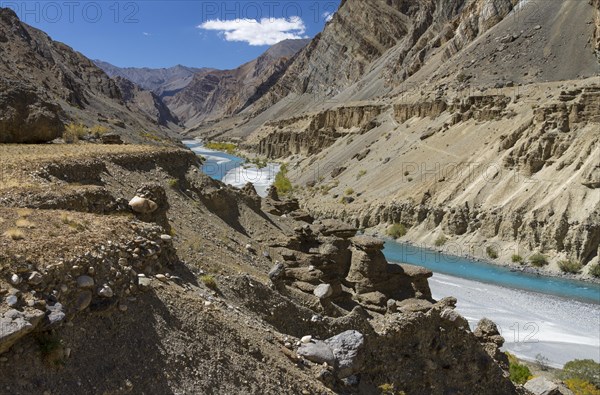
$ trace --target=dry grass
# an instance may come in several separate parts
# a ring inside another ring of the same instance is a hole
[[[12,240],[21,240],[25,238],[25,233],[21,230],[17,228],[11,228],[2,234],[6,237]]]
[[[21,218],[17,220],[16,223],[17,228],[21,228],[32,229],[36,227],[36,225],[32,222],[24,218]]]
[[[17,215],[22,218],[26,218],[32,215],[33,211],[31,209],[25,208],[20,208],[18,209],[17,210]]]

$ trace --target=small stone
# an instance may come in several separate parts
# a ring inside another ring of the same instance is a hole
[[[43,280],[43,276],[38,272],[32,272],[28,278],[28,283],[33,284],[31,285],[36,285],[40,284]]]
[[[285,266],[281,263],[278,263],[273,266],[273,268],[269,271],[268,275],[270,279],[274,282],[278,280],[284,273]]]
[[[144,276],[145,277],[138,277],[138,285],[143,288],[149,288],[151,285],[151,279]]]
[[[320,284],[314,289],[313,294],[321,300],[329,298],[333,293],[333,288],[328,284]]]
[[[543,27],[541,25],[537,25],[534,27],[535,30],[539,30]]]
[[[252,250],[252,245],[250,244],[246,244],[245,249],[249,251]]]
[[[92,288],[94,285],[94,280],[93,278],[89,276],[84,275],[77,278],[77,284],[79,288]]]
[[[167,242],[172,240],[172,237],[171,236],[166,234],[162,234],[160,237],[162,241],[163,241]]]
[[[95,268],[93,267],[89,267],[88,270],[88,274],[92,276],[95,274]]]
[[[114,292],[113,291],[108,285],[104,285],[98,292],[99,296],[106,298],[110,298],[114,296]]]
[[[11,295],[6,298],[6,303],[7,301],[8,306],[13,307],[17,305],[18,301],[18,297],[14,295]]]
[[[212,302],[208,301],[205,301],[204,304],[204,306],[208,307],[212,305]]]
[[[126,266],[128,263],[127,259],[123,258],[121,258],[118,260],[118,264],[121,266]]]
[[[311,342],[312,338],[312,336],[308,335],[304,336],[300,339],[301,343],[306,344]]]
[[[126,312],[128,310],[128,306],[125,304],[120,304],[119,306],[119,310],[122,312]]]
[[[161,274],[158,274],[154,277],[157,277],[155,278],[162,282],[167,282],[167,277],[165,275]]]
[[[91,303],[92,299],[92,292],[88,290],[84,291],[83,291],[79,294],[75,303],[75,306],[78,311],[82,311],[86,309]]]
[[[19,285],[22,281],[22,280],[20,276],[16,274],[12,274],[11,279],[11,283],[14,285]]]
[[[67,292],[68,290],[68,286],[64,284],[63,283],[60,287],[61,292]]]
[[[129,203],[129,205],[132,209],[135,212],[143,214],[153,213],[159,207],[156,203],[149,199],[143,198],[136,195]]]

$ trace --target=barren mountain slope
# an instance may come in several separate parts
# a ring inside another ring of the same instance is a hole
[[[175,115],[189,126],[194,126],[200,123],[228,116],[237,112],[245,107],[249,99],[256,95],[261,95],[264,81],[271,75],[277,75],[284,70],[290,58],[307,44],[310,40],[285,40],[273,46],[258,58],[233,70],[227,70],[198,73],[187,87],[173,97],[166,99],[166,103]]]
[[[91,61],[62,43],[53,41],[44,33],[20,22],[15,13],[11,9],[0,8],[0,142],[33,142],[48,141],[61,136],[65,124],[72,122],[81,122],[89,126],[102,125],[120,134],[128,141],[144,141],[142,133],[149,132],[160,137],[168,134],[135,108],[130,109],[125,106],[118,86],[101,70],[94,65]]]
[[[126,104],[136,107],[144,113],[151,121],[160,125],[167,126],[179,123],[178,122],[177,118],[171,113],[169,109],[159,97],[155,93],[141,88],[127,79],[120,77],[114,77],[115,80],[121,92],[123,100]]]

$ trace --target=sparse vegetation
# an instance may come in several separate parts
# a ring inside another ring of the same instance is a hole
[[[367,174],[367,171],[365,170],[360,170],[358,173],[356,178],[357,180],[361,178]]]
[[[564,380],[565,385],[576,395],[600,395],[600,389],[589,382],[582,379],[576,378],[572,378],[570,379]]]
[[[377,388],[381,391],[381,395],[405,395],[405,391],[396,390],[395,385],[390,383],[386,383],[381,385]]]
[[[537,364],[539,369],[543,371],[548,371],[549,367],[549,359],[540,353],[538,353],[535,358]]]
[[[218,142],[209,142],[204,145],[205,147],[206,148],[219,151],[222,151],[232,155],[236,152],[237,148],[237,145],[232,143]]]
[[[562,272],[566,273],[575,274],[580,273],[578,272],[582,269],[582,265],[579,262],[571,260],[561,260],[558,264],[558,265]]]
[[[32,215],[33,211],[31,209],[25,208],[20,208],[18,209],[17,210],[17,215],[22,218],[26,218]]]
[[[354,192],[353,188],[347,188],[344,192],[344,194],[349,196],[350,195],[354,194]]]
[[[8,238],[17,241],[17,240],[21,240],[25,238],[25,233],[21,230],[17,228],[11,228],[6,231],[5,231],[3,235]]]
[[[274,185],[278,192],[282,194],[286,194],[290,193],[293,189],[292,183],[287,176],[288,170],[286,164],[281,165],[279,173],[275,177]]]
[[[86,229],[86,225],[77,221],[69,215],[67,213],[63,213],[61,216],[61,222],[66,225],[67,225],[75,232],[80,232]]]
[[[434,243],[436,247],[440,247],[444,245],[447,241],[447,237],[446,239],[445,235],[440,235],[435,241]]]
[[[211,288],[209,289],[216,290],[218,287],[215,278],[211,275],[204,275],[200,277],[200,279],[206,287]]]
[[[511,258],[512,262],[515,263],[521,263],[523,262],[523,258],[519,255],[517,254],[513,254]]]
[[[600,278],[600,264],[596,264],[592,266],[591,265],[589,272],[593,277]]]
[[[23,228],[30,229],[35,228],[35,224],[32,222],[24,218],[21,218],[16,221],[16,226],[19,228]]]
[[[65,130],[63,133],[63,140],[68,144],[74,144],[78,142],[81,138],[87,134],[85,125],[78,123],[71,123],[65,126]]]
[[[517,384],[523,384],[533,377],[530,370],[525,364],[520,364],[517,358],[513,355],[507,352],[506,351],[509,361],[509,377],[511,381]]]
[[[44,333],[36,336],[36,341],[41,352],[43,356],[47,356],[51,354],[59,348],[61,347],[61,340],[57,337],[49,333]]]
[[[94,125],[90,130],[90,134],[96,138],[100,138],[101,137],[109,131],[110,130],[106,127],[102,125]]]
[[[141,131],[140,136],[148,140],[159,142],[163,141],[162,139],[155,134],[154,133],[146,132],[142,132]]]
[[[497,259],[498,257],[498,253],[495,248],[491,246],[487,246],[486,249],[486,253],[489,258],[493,259]]]
[[[407,232],[405,227],[404,224],[398,223],[391,225],[387,230],[387,235],[391,237],[396,239],[404,236]]]
[[[174,178],[168,180],[168,184],[171,189],[179,189],[179,180]]]
[[[581,360],[578,359],[567,362],[564,366],[560,376],[561,380],[568,380],[572,379],[579,380],[590,383],[598,389],[600,389],[600,364],[591,359],[585,359]]]
[[[536,253],[529,257],[529,262],[535,267],[542,267],[547,265],[548,261],[546,256],[540,253]]]

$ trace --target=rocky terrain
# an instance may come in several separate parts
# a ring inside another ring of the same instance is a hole
[[[401,224],[408,230],[403,239],[432,247],[444,239],[444,248],[456,254],[466,254],[507,264],[515,254],[524,259],[538,251],[549,257],[548,273],[559,273],[558,261],[570,260],[584,265],[579,275],[585,277],[590,267],[598,262],[600,238],[598,223],[600,204],[597,175],[600,166],[598,145],[600,68],[597,46],[599,9],[597,1],[561,1],[471,0],[365,2],[346,0],[322,33],[295,57],[285,71],[273,77],[264,88],[265,93],[237,115],[189,130],[190,135],[226,140],[240,140],[244,150],[289,162],[291,181],[297,185],[302,206],[314,215],[346,219],[356,226],[382,232],[391,224]]]
[[[151,142],[157,139],[164,139],[174,134],[157,124],[155,115],[149,116],[135,105],[127,107],[118,84],[86,58],[64,44],[54,41],[44,33],[20,22],[15,13],[7,8],[0,8],[0,143],[33,143],[50,141],[61,136],[66,126],[71,123],[80,123],[88,127],[101,126],[108,131],[121,135],[123,140],[133,142]],[[154,138],[148,139],[148,134]]]
[[[506,358],[497,351],[503,341],[489,321],[472,333],[465,319],[454,311],[455,299],[433,300],[426,280],[432,273],[416,266],[388,264],[381,253],[382,241],[356,234],[356,229],[336,220],[316,221],[299,209],[297,201],[281,199],[274,190],[262,201],[250,185],[240,191],[210,179],[198,171],[199,160],[191,151],[168,148],[82,144],[78,146],[0,146],[3,169],[14,169],[0,177],[0,342],[1,388],[8,393],[258,393],[382,393],[378,386],[390,385],[409,394],[477,393],[502,394],[517,393],[505,374]]]

